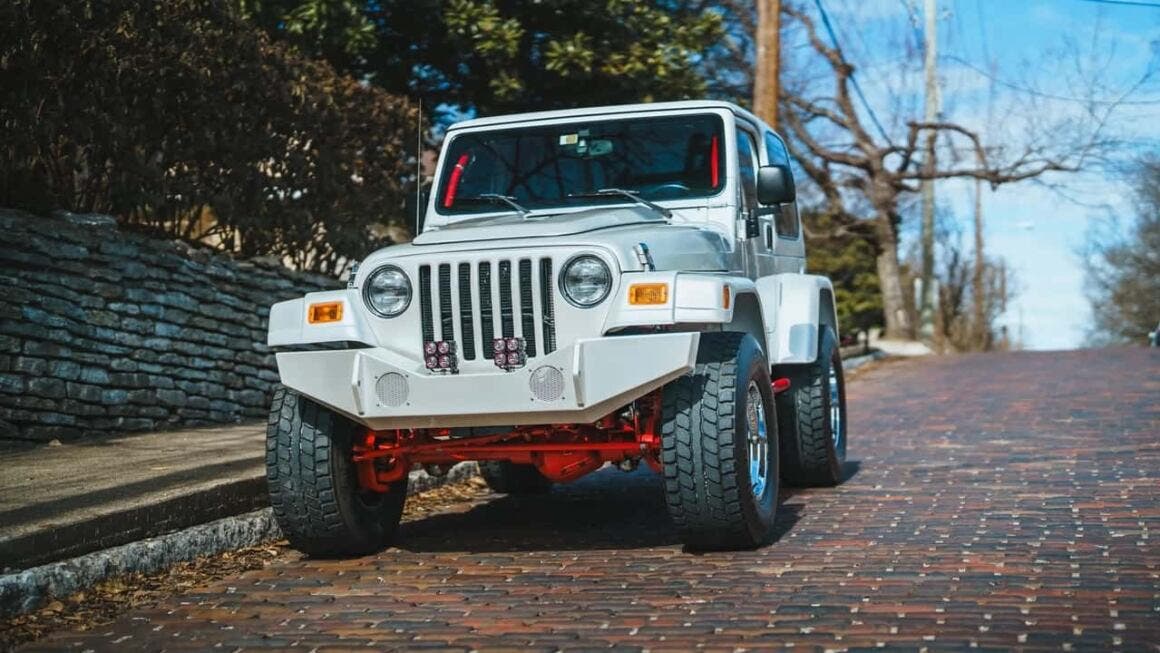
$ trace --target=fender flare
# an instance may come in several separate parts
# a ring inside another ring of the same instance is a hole
[[[267,345],[271,347],[281,347],[343,342],[355,342],[377,347],[378,342],[361,309],[361,299],[356,288],[308,293],[302,297],[274,304],[270,309],[268,322]],[[341,301],[343,307],[341,320],[324,324],[309,324],[307,317],[307,307],[313,303]]]
[[[826,325],[838,332],[833,286],[827,277],[794,273],[766,276],[753,281],[739,275],[669,272],[631,273],[631,282],[657,282],[670,284],[674,290],[668,302],[655,307],[630,307],[626,296],[628,283],[623,283],[604,326],[604,332],[639,325],[720,325],[720,330],[752,333],[762,344],[771,365],[812,363],[817,357],[819,326]]]
[[[759,278],[755,284],[761,300],[761,309],[771,365],[806,364],[814,362],[817,357],[819,327],[829,325],[838,336],[838,325],[833,287],[829,279],[824,276],[788,273]]]

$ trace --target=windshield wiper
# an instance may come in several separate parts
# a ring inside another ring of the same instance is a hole
[[[458,199],[461,201],[485,201],[495,203],[502,203],[509,206],[519,213],[521,217],[525,217],[531,212],[521,205],[512,197],[494,193],[479,194],[481,195],[462,197]]]
[[[673,214],[671,210],[648,200],[638,195],[636,191],[617,188],[603,188],[593,192],[579,193],[568,194],[568,198],[586,198],[620,196],[627,198],[638,204],[642,205],[659,214],[666,219],[671,219]]]

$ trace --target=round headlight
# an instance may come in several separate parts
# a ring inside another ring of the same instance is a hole
[[[581,255],[572,259],[565,265],[560,280],[561,289],[564,296],[571,304],[581,308],[596,306],[608,296],[612,285],[612,273],[601,258],[591,255]]]
[[[396,317],[406,310],[411,300],[412,292],[411,284],[406,274],[398,267],[391,265],[386,265],[374,271],[365,281],[363,290],[364,300],[369,309],[378,316],[386,318]]]

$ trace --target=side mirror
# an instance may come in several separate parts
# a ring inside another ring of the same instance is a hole
[[[757,187],[758,202],[765,205],[773,205],[793,202],[796,198],[796,190],[792,175],[788,166],[784,165],[771,165],[758,168]]]

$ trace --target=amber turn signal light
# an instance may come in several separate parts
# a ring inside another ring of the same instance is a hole
[[[307,315],[308,323],[313,324],[336,322],[341,321],[343,313],[343,301],[310,304]]]
[[[668,299],[668,283],[639,283],[630,285],[628,292],[628,301],[630,305],[658,305],[667,303]]]

